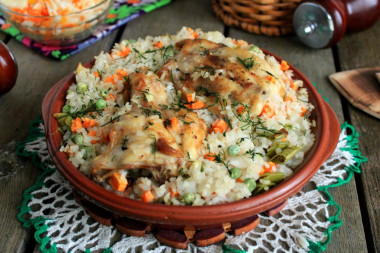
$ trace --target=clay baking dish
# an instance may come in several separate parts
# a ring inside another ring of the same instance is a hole
[[[58,123],[52,115],[60,111],[65,102],[65,95],[68,88],[75,80],[74,74],[68,75],[51,88],[45,97],[42,106],[42,111],[46,134],[48,149],[53,161],[58,169],[75,188],[77,192],[93,203],[106,209],[114,214],[143,222],[150,225],[167,228],[179,228],[187,226],[191,226],[196,228],[219,227],[227,222],[239,221],[263,212],[279,205],[296,193],[307,183],[324,162],[333,152],[337,144],[340,132],[340,124],[335,114],[331,108],[323,99],[307,78],[298,70],[290,65],[294,72],[295,78],[304,81],[304,86],[309,90],[310,102],[316,107],[312,116],[316,121],[316,126],[313,130],[316,137],[315,143],[305,156],[304,161],[295,169],[293,174],[286,180],[268,191],[252,197],[231,203],[205,206],[170,206],[162,204],[147,203],[123,197],[105,189],[91,180],[83,174],[66,159],[65,154],[58,151],[62,140],[61,134],[58,130]],[[281,58],[267,51],[263,50],[265,54],[271,54],[281,62]],[[85,66],[89,67],[94,62],[90,62]]]

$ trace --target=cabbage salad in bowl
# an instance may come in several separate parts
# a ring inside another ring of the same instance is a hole
[[[63,139],[60,151],[66,153],[71,163],[87,176],[107,189],[123,196],[147,202],[164,203],[170,205],[210,205],[237,201],[268,190],[290,176],[295,168],[303,161],[304,155],[314,143],[315,137],[312,130],[316,123],[309,117],[314,107],[308,100],[308,93],[301,80],[293,80],[293,73],[286,61],[278,62],[273,56],[265,55],[261,49],[244,41],[225,37],[219,32],[205,32],[184,27],[175,35],[167,35],[135,40],[124,40],[114,46],[110,52],[99,54],[89,68],[79,64],[75,72],[76,82],[69,87],[62,112],[54,114],[59,123]]]

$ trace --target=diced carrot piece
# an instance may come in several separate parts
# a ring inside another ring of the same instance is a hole
[[[241,40],[232,40],[232,42],[238,46],[241,46],[249,43],[245,42],[247,41]]]
[[[193,94],[190,93],[186,95],[187,101],[189,103],[191,103],[193,100]]]
[[[243,183],[244,181],[240,178],[242,177],[240,177],[236,179],[236,182]]]
[[[286,71],[289,70],[289,66],[287,62],[283,60],[282,59],[280,66],[282,71]]]
[[[153,45],[157,48],[161,49],[163,45],[164,44],[160,41],[158,42]]]
[[[287,141],[287,138],[283,138],[282,140],[281,138],[281,142],[283,142]]]
[[[244,106],[243,105],[237,108],[237,112],[240,114],[242,114],[244,110]]]
[[[170,197],[176,196],[180,196],[179,195],[178,191],[173,191],[171,187],[170,189],[169,187]]]
[[[223,134],[224,132],[222,128],[218,127],[213,127],[213,132],[218,133],[218,132]]]
[[[114,76],[111,76],[107,77],[103,80],[108,83],[108,82],[115,83],[114,78]]]
[[[290,86],[293,90],[297,91],[298,89],[298,85],[296,84],[292,81],[290,81]]]
[[[222,119],[218,119],[212,124],[212,128],[214,132],[219,132],[224,133],[228,128],[228,124]]]
[[[123,76],[128,76],[128,73],[124,70],[122,69],[118,69],[117,72],[118,75],[123,78]]]
[[[106,100],[116,100],[116,98],[113,94],[109,94],[109,98],[104,99]]]
[[[125,190],[128,185],[128,183],[127,179],[118,172],[115,172],[111,177],[109,181],[109,183],[114,190],[117,191],[121,192],[125,191]]]
[[[97,132],[93,130],[90,130],[88,133],[89,136],[97,136]]]
[[[177,118],[173,117],[174,118],[170,118],[170,121],[171,127],[174,131],[175,130],[178,128],[178,124],[179,122]]]
[[[141,196],[141,200],[144,202],[151,202],[154,198],[154,196],[151,191],[148,191],[144,192]]]
[[[288,96],[286,98],[285,96],[284,102],[294,102],[294,99],[292,97]]]
[[[189,31],[192,33],[190,34],[192,38],[193,37],[195,40],[198,36],[197,32],[196,32],[191,28],[189,27],[188,30]]]
[[[263,108],[259,116],[261,117],[265,114],[266,116],[270,118],[274,116],[275,114],[274,110],[267,104],[263,107]]]
[[[196,109],[201,109],[205,107],[205,103],[203,101],[199,100],[196,102],[195,102],[188,104],[185,105],[186,107],[193,110]]]
[[[268,81],[272,82],[270,83],[275,83],[275,77],[274,77],[270,75],[267,76]]]
[[[121,57],[126,57],[131,51],[129,47],[125,47],[124,49],[119,51],[117,55]]]
[[[205,153],[204,158],[210,161],[214,161],[216,158],[215,159],[215,154],[212,152],[206,154]]]
[[[78,132],[76,131],[80,129],[84,126],[82,126],[82,122],[80,118],[78,116],[76,119],[72,121],[71,127],[71,131],[75,133]]]
[[[97,125],[97,121],[95,119],[85,118],[84,118],[83,122],[83,126],[86,128],[92,127]]]
[[[95,71],[93,75],[96,77],[99,77],[99,73],[96,71],[96,73]]]
[[[272,162],[268,161],[270,162],[266,162],[270,165],[269,166],[268,168],[264,166],[263,167],[263,173],[261,173],[261,170],[260,172],[261,174],[265,173],[268,173],[273,172],[274,167],[276,167],[276,163]]]
[[[305,108],[301,108],[301,111],[303,111],[298,114],[302,117],[306,114],[306,112],[309,110]]]
[[[90,136],[96,137],[97,136],[97,132],[93,130],[90,130],[88,133],[89,137]],[[93,144],[95,144],[99,141],[97,140],[92,140],[91,143]]]
[[[140,3],[140,0],[127,0],[127,4],[136,4]]]

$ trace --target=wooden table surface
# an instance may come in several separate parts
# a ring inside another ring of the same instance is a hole
[[[10,37],[0,34],[0,38],[6,43],[17,59],[19,70],[16,86],[8,93],[0,97],[0,194],[1,198],[0,235],[0,248],[2,252],[39,252],[33,236],[33,230],[23,228],[16,218],[18,211],[17,207],[21,204],[23,191],[34,184],[40,173],[39,169],[33,166],[30,160],[20,160],[14,155],[5,152],[13,150],[16,142],[26,139],[29,123],[41,114],[41,104],[45,94],[55,83],[75,69],[78,62],[86,63],[102,51],[110,50],[113,44],[123,39],[134,39],[151,35],[174,34],[183,26],[201,29],[205,31],[220,31],[229,36],[256,44],[286,59],[304,73],[311,81],[316,83],[322,95],[326,96],[341,123],[346,121],[353,125],[360,134],[359,150],[368,158],[368,162],[361,165],[362,173],[356,175],[348,184],[331,190],[335,200],[343,208],[339,218],[344,221],[342,227],[333,233],[332,241],[327,248],[327,252],[380,252],[380,121],[353,107],[342,97],[327,79],[328,74],[363,67],[380,66],[380,22],[368,30],[355,34],[347,34],[338,45],[330,49],[314,50],[302,45],[294,35],[274,38],[250,34],[234,28],[225,27],[212,11],[210,1],[200,0],[178,0],[162,8],[135,19],[100,41],[64,61],[57,61],[41,56]]]

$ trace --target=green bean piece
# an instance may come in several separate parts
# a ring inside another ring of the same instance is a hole
[[[276,133],[272,136],[273,139],[278,141],[282,140],[282,139],[287,137],[288,133],[286,129],[283,128],[281,129]]]
[[[284,129],[285,127],[285,130],[289,131],[290,130],[294,127],[290,124],[285,124]]]
[[[62,108],[62,112],[65,113],[70,113],[71,107],[70,105],[64,105]]]
[[[295,147],[291,147],[284,149],[279,153],[271,158],[271,161],[277,164],[283,164],[285,163],[295,156],[302,148],[303,147],[293,146]]]
[[[238,145],[232,145],[228,147],[227,150],[228,154],[232,156],[236,156],[240,151],[240,146]]]
[[[77,85],[76,92],[79,94],[83,94],[86,90],[87,92],[87,85],[85,83],[79,82]]]
[[[185,193],[183,197],[183,199],[185,203],[185,204],[190,205],[194,202],[195,198],[195,194],[193,193]]]
[[[256,188],[256,184],[255,180],[251,178],[248,178],[244,180],[243,183],[246,184],[250,192],[251,192]]]
[[[235,168],[230,169],[230,177],[233,179],[238,179],[241,175],[241,170],[239,168],[233,167]]]
[[[80,148],[85,150],[84,156],[83,154],[83,159],[87,159],[90,155],[92,152],[92,148],[88,146],[83,146]]]
[[[71,126],[72,118],[71,116],[66,113],[55,113],[53,116],[56,118],[60,126],[64,127],[67,126],[65,127],[69,127]]]
[[[290,144],[290,142],[288,141],[282,141],[278,142],[273,142],[270,148],[269,147],[266,154],[268,157],[272,157],[276,155],[276,149],[279,148],[283,150],[284,149],[288,148]]]
[[[107,104],[105,100],[103,99],[99,99],[96,103],[95,105],[97,109],[103,109],[105,108]]]
[[[285,177],[284,173],[280,172],[274,172],[270,173],[266,173],[261,175],[261,177],[262,179],[271,181],[272,183],[277,184],[282,181]]]
[[[74,142],[75,143],[78,145],[83,145],[84,139],[84,138],[82,134],[76,134],[72,136],[72,139]]]

